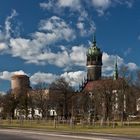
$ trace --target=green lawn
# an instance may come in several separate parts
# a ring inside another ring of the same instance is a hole
[[[125,126],[121,127],[119,124],[121,124],[118,122],[118,127],[117,125],[114,129],[112,126],[107,126],[103,127],[99,126],[77,125],[73,127],[68,124],[63,124],[63,123],[55,125],[54,121],[45,121],[29,120],[19,121],[21,120],[11,120],[13,121],[7,120],[0,120],[0,128],[15,128],[28,129],[35,130],[52,131],[62,131],[71,132],[76,133],[74,132],[81,133],[103,133],[107,134],[107,133],[111,134],[115,134],[131,136],[140,136],[140,122],[136,122],[132,123],[132,121],[130,126]],[[133,124],[135,125],[132,125]]]

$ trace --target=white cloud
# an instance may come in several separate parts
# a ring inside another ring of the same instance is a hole
[[[73,45],[72,50],[70,54],[70,59],[72,63],[72,64],[80,66],[85,66],[86,64],[86,53],[87,49],[81,45],[82,46],[74,46]]]
[[[56,75],[51,73],[46,73],[38,72],[33,74],[30,78],[31,84],[36,85],[34,84],[43,83],[41,82],[46,83],[50,84],[58,78],[62,77],[66,79],[66,80],[70,85],[74,87],[78,87],[82,82],[86,76],[86,72],[82,71],[77,71],[73,72],[66,72],[60,75]]]
[[[86,72],[84,71],[76,71],[74,72],[68,72],[68,73],[66,72],[60,75],[56,75],[51,73],[38,72],[33,74],[33,75],[30,76],[30,81],[32,85],[35,85],[39,83],[45,83],[50,84],[58,78],[63,77],[64,77],[69,84],[74,87],[78,87],[79,85],[80,84],[81,84],[84,79],[85,77],[86,79]],[[16,74],[17,75],[27,75],[23,70],[19,70],[19,71],[10,72],[6,71],[0,72],[0,79],[5,80],[6,80],[10,81],[12,76]]]
[[[32,58],[40,53],[40,50],[42,45],[38,42],[35,40],[26,39],[22,38],[18,38],[14,39],[12,38],[10,39],[10,43],[11,49],[9,50],[9,54],[10,53],[15,57],[19,57],[23,59],[28,61],[28,60],[32,59]]]
[[[83,45],[79,46],[73,46],[72,49],[67,51],[64,47],[60,46],[61,51],[59,51],[55,53],[50,50],[52,49],[45,49],[43,45],[39,39],[35,39],[33,40],[21,38],[17,38],[15,39],[11,39],[10,42],[11,49],[9,53],[10,53],[15,57],[19,57],[25,60],[26,60],[27,63],[42,64],[44,64],[43,65],[48,63],[54,65],[58,66],[59,67],[66,67],[70,65],[80,66],[84,66],[85,64],[86,50],[87,49],[82,46]]]
[[[125,5],[129,8],[131,8],[133,5],[134,0],[92,0],[92,3],[94,7],[98,13],[99,17],[100,16],[104,15],[105,12],[108,8],[113,7],[119,5]]]
[[[111,4],[111,0],[92,0],[92,3],[93,5],[96,9],[99,15],[104,15],[104,11],[108,8],[109,8]]]
[[[102,72],[103,70],[103,75],[111,75],[114,69],[114,65],[116,60],[116,56],[117,58],[118,67],[120,67],[123,63],[124,65],[124,61],[121,57],[113,55],[110,55],[104,52],[102,57],[103,65]]]
[[[61,7],[72,7],[70,8],[74,9],[78,8],[78,10],[81,6],[80,0],[58,0],[58,5]]]
[[[55,11],[56,13],[55,9],[59,10],[58,9],[60,10],[62,8],[68,7],[74,10],[78,9],[77,10],[81,7],[81,0],[49,0],[48,2],[44,2],[40,3],[40,7],[44,9],[50,10],[51,9]]]
[[[0,44],[0,51],[7,50],[8,53],[15,57],[19,57],[23,59],[28,63],[41,64],[41,65],[50,64],[60,67],[81,66],[85,66],[86,62],[86,49],[83,45],[75,46],[68,50],[63,48],[61,44],[56,47],[60,50],[54,53],[52,47],[57,41],[58,45],[60,41],[70,41],[74,39],[76,37],[75,32],[68,23],[66,23],[62,18],[55,16],[53,16],[48,19],[44,20],[41,20],[38,31],[34,32],[30,37],[30,38],[15,37],[15,38],[10,37],[10,38],[7,44],[2,42]],[[85,20],[88,19],[88,14],[84,9],[81,13],[81,15],[77,23],[77,27],[82,33],[87,35],[90,31],[91,34],[95,28],[94,21],[92,25],[89,21],[90,25],[89,28],[84,27],[85,23]],[[112,61],[115,57],[104,53],[103,56],[103,61],[104,65],[103,68],[103,72],[112,70],[113,63]],[[11,26],[10,20],[15,16],[17,15],[16,11],[13,11],[11,15],[12,16],[7,17],[5,24],[5,29],[8,35],[11,36],[10,33],[12,31]],[[107,8],[109,4],[109,0],[104,1],[100,0],[99,2],[95,1],[93,2],[96,7],[105,7]],[[72,1],[59,1],[61,5],[66,6],[71,5],[75,2],[71,0]],[[120,62],[123,63],[123,59],[119,57],[117,58],[120,58]],[[0,36],[1,34],[3,35],[3,31],[0,31]],[[4,36],[2,36],[1,35],[0,41],[2,38],[2,41]],[[109,58],[114,58],[113,59],[109,60],[111,59]],[[10,46],[8,49],[8,45]],[[78,4],[80,4],[79,1]]]
[[[52,53],[52,52],[45,54],[43,54],[41,55],[45,57],[42,57],[43,59],[46,58],[48,61],[48,63],[55,65],[59,67],[64,67],[68,65],[69,63],[69,57],[68,52],[64,51],[56,53]]]
[[[58,17],[54,16],[51,17],[51,18],[47,20],[42,20],[40,23],[40,27],[38,28],[42,31],[48,32],[51,33],[50,35],[52,34],[53,36],[53,39],[51,39],[52,36],[50,36],[51,37],[46,40],[50,41],[48,40],[50,39],[54,41],[59,39],[60,40],[65,40],[70,41],[71,39],[75,39],[75,34],[73,29],[71,28],[70,27],[64,20]],[[55,35],[55,39],[54,37]]]
[[[3,27],[0,26],[0,52],[2,53],[7,51],[9,43],[9,39],[11,38],[11,34],[15,32],[13,31],[12,27],[12,23],[11,22],[16,15],[17,17],[17,12],[14,10],[13,9],[11,15],[6,18],[5,22],[5,26]]]
[[[11,51],[13,55],[13,56],[20,57],[25,60],[26,60],[27,63],[44,64],[51,64],[60,67],[64,67],[81,66],[85,66],[86,64],[86,53],[87,49],[82,45],[78,46],[73,46],[70,51],[63,48],[65,47],[60,46],[61,50],[56,53],[55,53],[50,50],[46,50],[43,52],[41,52],[43,48],[41,44],[41,43],[36,40],[32,40],[26,39],[19,38],[15,39],[11,39],[11,47],[12,45]],[[115,55],[110,55],[106,53],[103,53],[103,73],[111,73],[111,70],[112,72],[114,68],[114,64],[116,57]],[[125,64],[123,58],[117,56],[118,65],[120,66],[123,65],[127,65],[130,70],[136,68],[136,63],[135,65],[131,65],[134,63],[131,63]]]
[[[94,7],[103,9],[107,9],[110,5],[111,4],[111,0],[92,0],[92,5],[93,3]]]
[[[130,71],[134,71],[138,69],[138,66],[134,63],[131,62],[127,64],[126,65]]]
[[[39,83],[48,83],[49,84],[53,82],[58,76],[54,74],[50,73],[44,73],[38,72],[34,74],[30,77],[30,79],[31,83],[35,85]]]
[[[7,17],[5,21],[5,38],[7,39],[11,37],[11,33],[13,33],[12,27],[10,26],[12,26],[11,21],[14,17],[18,15],[16,11],[14,10],[13,10],[10,16]]]
[[[11,81],[9,80],[11,80],[11,76],[16,75],[27,75],[23,70],[19,70],[19,71],[10,72],[6,71],[0,72],[0,79],[7,80]]]
[[[4,51],[4,50],[8,49],[8,45],[6,43],[2,42],[0,44],[0,52]]]
[[[78,23],[77,24],[77,28],[79,28],[81,30],[85,29],[84,28],[84,23],[80,22]]]
[[[28,75],[22,70],[18,71],[13,72],[13,74],[18,75]]]
[[[41,8],[51,10],[49,9],[53,8],[53,6],[54,0],[50,0],[47,2],[49,3],[43,2],[39,4]]]
[[[127,67],[129,71],[134,71],[138,69],[138,66],[134,63],[133,62],[125,63],[124,59],[117,55],[118,56],[112,55],[110,55],[106,53],[103,53],[103,59],[102,57],[103,63],[103,75],[110,75],[111,76],[113,72],[114,68],[114,65],[116,61],[116,57],[117,57],[118,69],[122,66],[126,66]]]
[[[85,28],[84,22],[78,22],[77,25],[77,27],[80,31],[81,36],[82,36],[86,35],[87,31]]]
[[[74,72],[66,72],[62,74],[61,73],[61,77],[64,77],[69,84],[74,87],[78,87],[79,85],[80,84],[81,84],[84,79],[85,77],[86,79],[86,72],[84,71],[76,71]]]
[[[80,31],[80,35],[83,36],[87,36],[93,34],[95,30],[96,29],[95,24],[93,20],[86,10],[83,4],[83,1],[79,0],[56,0],[58,1],[52,0],[54,1],[49,1],[45,3],[40,3],[40,7],[42,7],[44,9],[51,11],[52,13],[59,14],[61,16],[65,14],[64,12],[65,8],[68,8],[72,11],[66,16],[73,18],[73,17],[77,19],[77,24],[74,24],[75,28],[76,28]],[[51,24],[47,24],[48,29],[49,28],[52,27]],[[82,28],[80,24],[86,25],[86,27],[84,28]],[[78,35],[79,37],[79,34]]]
[[[46,20],[42,20],[40,23],[39,30],[41,31],[38,31],[32,34],[30,39],[20,38],[22,37],[15,38],[11,38],[9,42],[10,42],[10,50],[7,52],[13,55],[11,56],[18,57],[19,57],[25,60],[26,60],[27,63],[44,64],[48,63],[51,64],[61,67],[64,67],[69,61],[69,55],[67,51],[65,50],[64,49],[56,53],[54,53],[52,52],[50,46],[49,48],[50,43],[51,45],[58,41],[63,40],[69,41],[75,38],[75,36],[74,32],[64,20],[58,17],[54,16]]]
[[[133,6],[134,0],[122,0],[124,1],[120,0],[114,0],[113,2],[120,5],[125,5],[129,8],[131,8]]]

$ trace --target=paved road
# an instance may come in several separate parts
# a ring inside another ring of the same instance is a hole
[[[72,134],[68,133],[58,133],[44,132],[23,130],[16,130],[4,129],[0,129],[0,140],[138,140],[138,138],[136,139],[133,138],[133,139],[121,137],[109,136],[103,136],[103,135],[101,136],[97,135],[99,136],[92,134],[76,134],[78,135],[71,133]]]

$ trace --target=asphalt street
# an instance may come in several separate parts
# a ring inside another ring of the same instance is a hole
[[[138,138],[131,138],[121,137],[117,137],[112,135],[108,136],[101,135],[87,134],[79,134],[69,133],[47,132],[34,131],[26,130],[21,130],[5,129],[0,129],[0,140],[138,140]]]

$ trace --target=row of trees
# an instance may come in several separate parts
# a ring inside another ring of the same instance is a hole
[[[89,119],[90,121],[103,120],[103,121],[119,119],[122,121],[130,115],[135,115],[140,113],[136,111],[136,102],[140,97],[140,72],[137,73],[137,79],[133,83],[130,76],[126,76],[126,68],[122,73],[122,77],[117,80],[108,79],[104,79],[99,82],[93,84],[94,87],[92,91],[88,92],[84,90],[80,92],[75,92],[68,82],[66,82],[64,78],[57,79],[56,81],[49,85],[49,92],[46,90],[47,88],[46,84],[40,82],[33,90],[29,89],[17,89],[13,91],[8,91],[7,94],[0,96],[0,104],[3,109],[1,116],[4,118],[10,117],[15,118],[14,114],[15,109],[19,109],[26,117],[27,119],[29,112],[29,107],[31,111],[32,117],[33,119],[35,114],[34,109],[39,109],[42,114],[42,118],[49,117],[48,110],[52,109],[56,110],[58,116],[62,118],[67,119],[73,117],[80,119]]]

